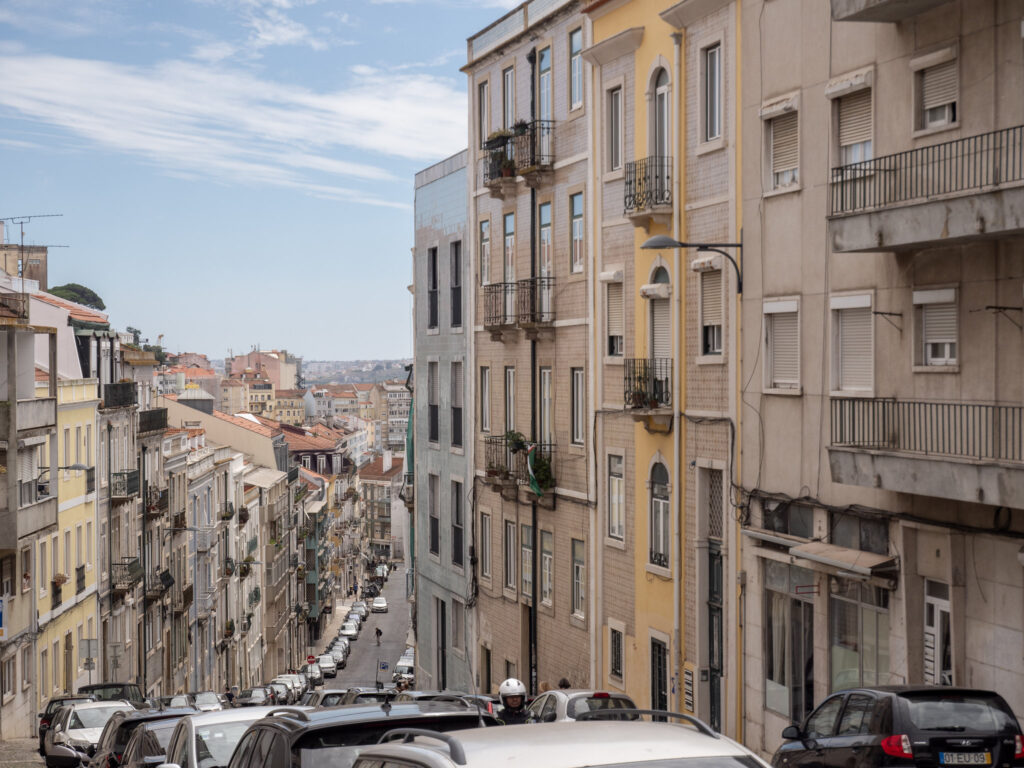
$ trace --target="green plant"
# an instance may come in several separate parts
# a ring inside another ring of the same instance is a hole
[[[525,134],[528,128],[528,123],[523,119],[518,119],[513,125],[513,130],[516,135],[520,135]]]
[[[505,437],[506,445],[509,451],[516,453],[524,451],[527,449],[527,441],[523,434],[514,430],[506,431]]]
[[[554,487],[556,481],[553,475],[551,460],[549,456],[538,451],[534,455],[533,472],[538,484],[543,491]]]

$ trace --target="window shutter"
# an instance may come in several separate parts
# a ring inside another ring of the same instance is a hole
[[[791,112],[772,119],[772,173],[798,168],[798,112]]]
[[[841,390],[869,390],[872,384],[872,348],[871,325],[872,316],[870,307],[844,309],[839,311],[840,337],[839,341],[840,367],[839,385]]]
[[[955,59],[922,71],[922,105],[925,110],[955,102],[958,96],[957,69],[957,60]]]
[[[461,362],[453,362],[451,365],[451,379],[452,407],[462,407],[463,401],[463,366]]]
[[[20,482],[27,483],[31,482],[35,479],[34,475],[33,466],[34,451],[26,450],[18,451],[18,478]]]
[[[871,140],[871,90],[862,90],[848,96],[842,97],[839,101],[839,142],[841,146],[847,146]]]
[[[798,317],[796,312],[774,313],[770,316],[771,328],[771,341],[772,371],[770,385],[774,387],[797,386],[799,382],[799,362]]]
[[[430,363],[428,369],[428,403],[432,405],[438,404],[438,388],[437,363]]]
[[[623,287],[622,283],[609,283],[607,287],[607,332],[609,336],[624,336],[623,323]]]
[[[701,273],[701,300],[702,326],[722,325],[722,270],[713,270]]]
[[[955,342],[957,334],[957,319],[956,304],[927,304],[922,307],[923,313],[923,331],[925,343],[940,342]]]
[[[668,299],[653,299],[651,303],[653,358],[671,358],[670,309],[670,303]]]

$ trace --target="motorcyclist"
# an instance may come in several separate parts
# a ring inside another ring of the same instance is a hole
[[[512,677],[502,682],[499,688],[499,698],[502,706],[495,715],[506,725],[528,723],[525,704],[526,704],[526,686],[519,680]]]

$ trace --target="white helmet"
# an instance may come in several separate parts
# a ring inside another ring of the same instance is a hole
[[[499,687],[499,697],[503,706],[508,706],[506,701],[507,697],[518,696],[522,698],[525,705],[526,687],[520,680],[513,678],[509,678],[502,682]]]

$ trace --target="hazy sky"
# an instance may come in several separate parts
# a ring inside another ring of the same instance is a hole
[[[138,326],[153,342],[161,332],[169,351],[202,351],[214,358],[253,347],[285,347],[312,360],[411,356],[410,309],[413,173],[466,145],[465,39],[517,4],[516,0],[0,0],[0,217],[52,213],[64,216],[26,224],[26,243],[69,245],[49,251],[49,285],[78,281],[101,294],[115,327]]]

